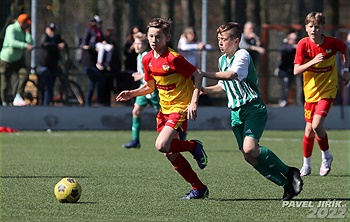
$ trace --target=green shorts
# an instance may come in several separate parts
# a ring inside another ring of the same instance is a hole
[[[239,150],[243,147],[243,141],[246,136],[249,136],[257,139],[258,140],[260,139],[265,128],[267,119],[267,110],[265,104],[259,99],[254,101],[239,108],[237,108],[231,111],[231,124],[232,130],[236,138],[238,145]]]
[[[154,92],[151,94],[149,94],[144,96],[140,96],[136,97],[135,104],[136,104],[142,107],[146,107],[149,103],[157,113],[160,110],[159,99],[158,93]]]

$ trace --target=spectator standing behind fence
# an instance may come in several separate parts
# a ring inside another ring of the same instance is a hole
[[[212,46],[203,42],[198,41],[197,36],[193,27],[189,27],[185,29],[178,42],[178,47],[179,53],[183,55],[190,63],[198,68],[200,68],[201,51],[204,50],[208,50],[212,49]]]
[[[26,14],[22,14],[18,16],[18,17],[16,22],[9,25],[6,29],[3,45],[3,47],[0,53],[1,64],[5,70],[1,74],[1,93],[2,105],[6,106],[12,103],[12,96],[10,90],[12,87],[11,79],[13,74],[19,75],[19,87],[13,103],[14,106],[24,106],[28,104],[22,98],[24,91],[25,85],[28,78],[28,72],[23,76],[18,74],[21,68],[26,68],[25,55],[26,50],[30,52],[33,48],[32,43],[33,41],[29,29],[31,22],[30,17]]]
[[[288,105],[288,102],[289,94],[292,88],[295,84],[295,77],[293,73],[294,65],[294,60],[296,49],[297,39],[297,35],[294,31],[290,31],[287,36],[283,41],[280,47],[280,59],[281,59],[280,63],[278,67],[277,74],[279,78],[281,87],[281,92],[279,102],[279,106],[284,107]]]
[[[254,63],[257,68],[257,66],[261,55],[265,54],[266,52],[265,48],[263,46],[259,36],[256,33],[255,27],[256,28],[254,23],[247,21],[244,25],[244,27],[240,43],[239,42],[239,47],[248,51],[252,57]]]
[[[345,67],[349,67],[349,49],[344,41],[331,37],[325,36],[323,33],[326,20],[322,12],[310,12],[305,19],[305,27],[308,37],[301,39],[298,43],[296,50],[296,54],[294,62],[294,75],[303,75],[305,104],[304,106],[305,128],[302,146],[303,148],[303,165],[300,171],[302,177],[311,174],[311,159],[315,138],[321,151],[321,166],[319,172],[319,176],[327,176],[331,169],[333,157],[330,151],[328,136],[324,127],[324,122],[332,106],[338,91],[338,73],[336,61],[338,52],[344,55],[344,63]],[[343,83],[348,84],[350,77],[349,68],[344,68],[343,73]]]
[[[88,86],[87,91],[85,97],[85,105],[90,107],[92,103],[92,99],[94,92],[94,90],[97,86],[97,102],[99,106],[105,106],[107,102],[106,103],[107,98],[106,93],[105,87],[107,83],[106,77],[97,69],[96,64],[98,54],[96,50],[96,43],[101,42],[102,40],[102,32],[100,26],[101,20],[99,16],[95,15],[86,28],[82,40],[81,45],[83,49],[82,57],[82,61],[83,73],[88,76]]]
[[[54,90],[55,81],[61,70],[59,66],[59,61],[61,57],[61,53],[60,50],[64,50],[67,46],[65,42],[61,37],[60,34],[56,34],[56,25],[53,23],[49,23],[45,29],[45,32],[42,36],[40,40],[40,47],[38,51],[38,84],[42,99],[41,103],[45,106],[49,105],[52,101]]]
[[[142,32],[142,31],[138,26],[134,26],[130,31],[130,32],[125,41],[124,46],[124,54],[125,58],[124,63],[124,68],[126,73],[131,75],[135,72],[137,72],[137,58],[138,54],[135,51],[134,43],[135,37],[134,37],[138,32]]]
[[[106,68],[107,72],[103,72],[106,76],[106,85],[105,90],[106,94],[106,105],[110,107],[112,100],[107,98],[108,97],[110,97],[111,93],[115,94],[117,91],[117,77],[120,76],[121,62],[120,64],[119,54],[116,49],[117,48],[117,44],[115,40],[115,32],[113,28],[107,28],[105,32],[104,33],[104,38],[107,43],[112,45],[114,47],[113,48],[110,53],[111,58],[110,63],[110,69]]]
[[[160,109],[158,93],[158,90],[156,90],[149,94],[142,96],[137,96],[135,101],[134,106],[132,113],[132,140],[128,143],[123,145],[124,148],[141,148],[140,138],[141,114],[148,104],[152,106],[157,114]],[[137,69],[138,71],[132,74],[135,81],[141,81],[141,87],[145,84],[144,77],[144,69],[142,63],[142,58],[147,54],[149,50],[147,50],[149,47],[148,40],[146,35],[140,32],[135,35],[135,39],[134,46],[136,53],[138,53],[137,62]]]

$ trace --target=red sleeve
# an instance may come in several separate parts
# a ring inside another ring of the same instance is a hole
[[[180,73],[186,77],[184,78],[190,78],[195,71],[196,69],[196,67],[187,61],[182,55],[179,55],[174,58],[173,62],[175,69],[176,67],[175,72]]]
[[[144,79],[146,82],[153,79],[153,77],[149,74],[151,74],[150,71],[149,66],[148,66],[150,58],[149,54],[147,54],[143,57],[142,62],[144,70]]]
[[[347,47],[346,43],[338,39],[336,40],[338,40],[337,43],[338,50],[343,54],[345,54],[346,47]]]
[[[304,57],[303,50],[305,41],[299,41],[298,45],[297,43],[296,53],[294,61],[294,64],[298,64],[302,65],[304,61]]]

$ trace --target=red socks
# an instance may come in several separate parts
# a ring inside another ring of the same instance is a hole
[[[303,149],[304,157],[309,158],[307,157],[311,157],[313,149],[314,143],[314,137],[308,137],[304,135],[303,144]],[[328,138],[327,133],[326,136],[322,138],[320,138],[316,136],[316,139],[319,146],[322,151],[325,151],[329,149]]]
[[[205,185],[201,182],[197,175],[193,170],[191,167],[191,166],[187,160],[179,153],[176,159],[170,163],[174,166],[174,168],[187,182],[191,184],[193,189],[198,190],[200,190],[205,189]]]
[[[328,138],[327,134],[324,136],[326,137],[320,138],[316,136],[316,139],[321,150],[324,151],[328,150],[329,149]]]
[[[307,158],[311,157],[313,149],[314,143],[314,137],[308,137],[304,135],[303,144],[303,153],[305,158]]]
[[[176,153],[187,151],[193,151],[194,147],[195,149],[196,144],[195,142],[186,140],[180,140],[176,138],[172,140],[170,150],[169,152]]]

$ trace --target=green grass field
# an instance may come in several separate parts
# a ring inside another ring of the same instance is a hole
[[[154,143],[157,133],[152,131],[145,131],[141,133],[142,148],[129,150],[121,148],[121,144],[129,141],[131,135],[130,131],[57,131],[49,132],[28,131],[0,135],[1,149],[1,221],[152,221],[310,221],[310,217],[346,217],[342,221],[349,221],[350,203],[349,192],[350,178],[349,155],[349,139],[350,131],[328,131],[331,149],[334,159],[331,172],[326,178],[318,175],[321,155],[319,149],[315,146],[312,164],[312,174],[304,179],[304,191],[289,204],[304,204],[304,207],[282,207],[283,202],[279,200],[282,196],[284,190],[263,177],[246,162],[237,148],[235,140],[230,130],[223,131],[190,131],[187,139],[198,139],[202,141],[209,158],[209,164],[204,170],[200,170],[192,156],[188,153],[184,154],[189,160],[195,170],[211,191],[208,199],[200,200],[181,201],[180,198],[190,190],[190,186],[178,175],[163,155],[154,149]],[[303,136],[303,131],[266,131],[260,143],[274,151],[286,164],[300,168],[302,163],[301,141]],[[61,204],[54,197],[53,188],[60,179],[67,176],[74,177],[79,181],[82,187],[82,196],[77,204]],[[323,203],[328,200],[341,201],[341,206],[317,208],[319,202]]]

